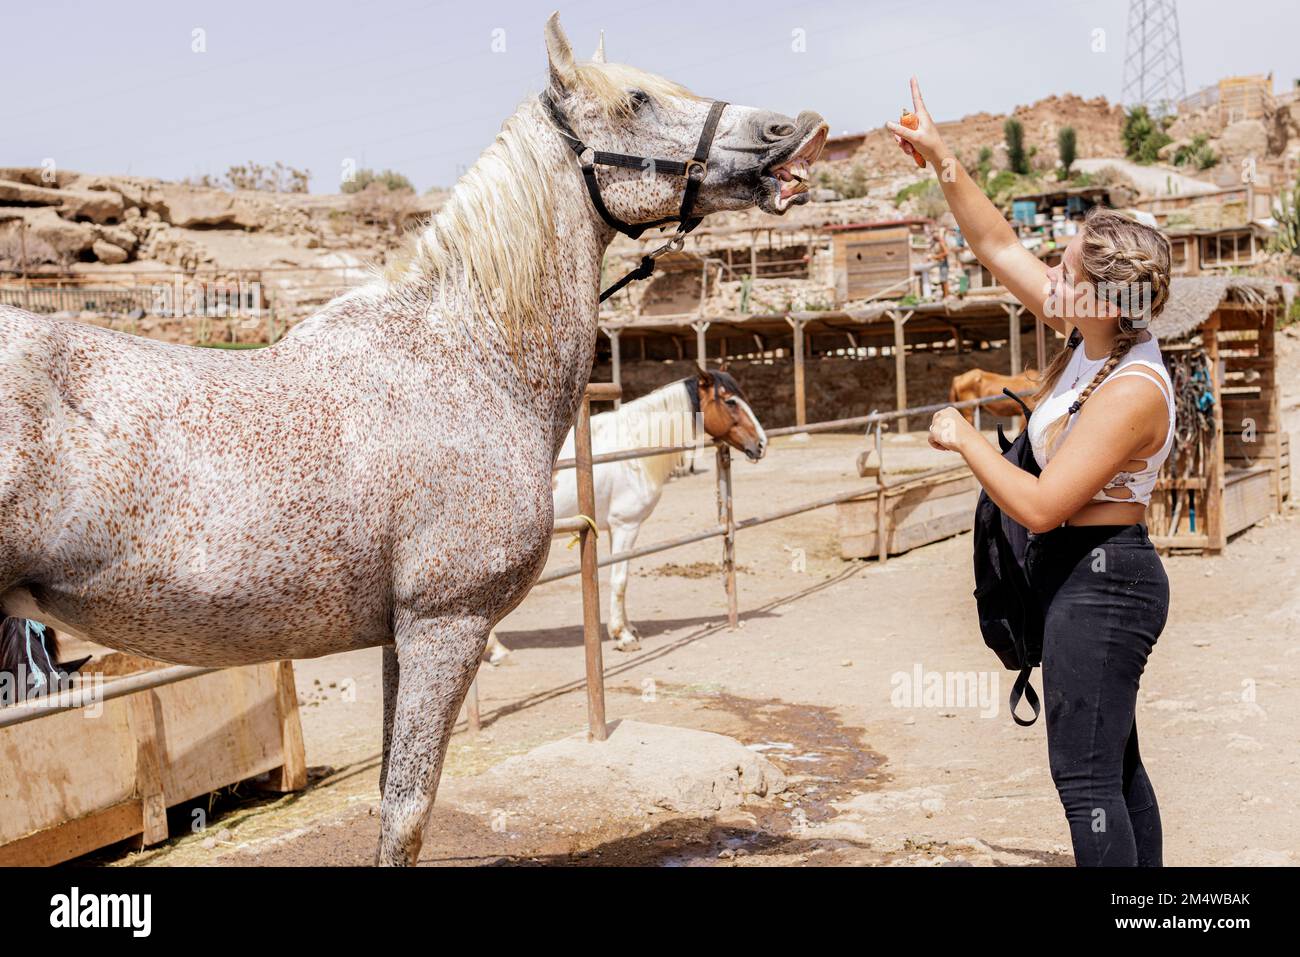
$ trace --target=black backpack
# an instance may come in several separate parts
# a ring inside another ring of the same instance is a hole
[[[1012,718],[1021,726],[1033,725],[1041,712],[1039,697],[1028,681],[1033,668],[1041,664],[1043,641],[1043,617],[1038,600],[1030,586],[1025,567],[1025,559],[1029,538],[1029,531],[1007,515],[981,490],[977,504],[973,526],[975,587],[974,593],[980,626],[986,645],[994,651],[1006,668],[1019,672],[1009,697]],[[1014,441],[1008,441],[1000,424],[997,431],[1004,458],[1036,476],[1041,474],[1029,443],[1027,427]],[[1027,700],[1033,712],[1033,718],[1024,720],[1015,713],[1022,696]],[[1005,394],[1021,405],[1027,420],[1031,412],[1022,400],[1007,388]]]

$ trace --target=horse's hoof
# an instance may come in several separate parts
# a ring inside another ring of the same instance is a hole
[[[490,666],[496,666],[506,659],[511,654],[510,649],[503,646],[499,646],[491,651],[486,660]]]
[[[640,649],[640,645],[639,636],[633,635],[624,635],[613,640],[614,650],[626,652],[635,651]]]

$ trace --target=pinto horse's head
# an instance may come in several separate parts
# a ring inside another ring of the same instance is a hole
[[[578,64],[555,14],[547,21],[545,35],[549,64],[548,98],[567,120],[579,139],[595,151],[686,162],[694,158],[712,103],[665,79],[629,66],[604,62],[603,41],[592,61]],[[755,207],[776,215],[808,200],[811,168],[825,145],[828,128],[819,113],[803,112],[795,119],[769,110],[729,105],[721,112],[692,216]],[[651,162],[635,168],[596,165],[597,184],[609,213],[627,223],[646,223],[679,213],[686,177],[656,172]]]
[[[89,656],[69,662],[59,662],[60,645],[53,628],[42,628],[33,634],[26,619],[15,617],[4,617],[0,624],[0,706],[16,703],[38,693],[47,693],[51,687],[65,681],[89,660]]]
[[[747,400],[738,382],[728,372],[700,370],[694,380],[686,380],[687,388],[694,391],[703,428],[712,438],[723,441],[742,452],[754,463],[762,458],[767,448],[767,436]]]

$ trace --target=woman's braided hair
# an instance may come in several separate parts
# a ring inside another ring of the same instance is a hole
[[[1093,284],[1100,302],[1102,289],[1149,289],[1149,304],[1144,295],[1140,300],[1142,308],[1138,315],[1127,315],[1123,302],[1118,320],[1119,329],[1106,360],[1069,410],[1048,427],[1045,437],[1049,456],[1061,437],[1070,416],[1076,413],[1139,339],[1144,329],[1133,325],[1135,319],[1153,320],[1164,309],[1169,297],[1171,258],[1168,240],[1158,231],[1111,209],[1093,206],[1084,219],[1081,243],[1081,259],[1087,280]],[[1034,398],[1035,406],[1049,396],[1082,339],[1076,329],[1044,371]]]

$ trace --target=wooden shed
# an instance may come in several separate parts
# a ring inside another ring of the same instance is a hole
[[[1285,304],[1280,280],[1233,276],[1174,277],[1168,306],[1152,324],[1174,383],[1178,405],[1178,434],[1153,496],[1147,519],[1153,541],[1162,548],[1206,552],[1221,551],[1229,538],[1281,509],[1290,496],[1290,447],[1281,423],[1274,343],[1276,321]]]
[[[838,302],[844,302],[865,299],[890,289],[897,289],[896,299],[907,292],[906,284],[913,274],[914,266],[924,261],[926,240],[925,232],[930,220],[913,218],[879,222],[850,224],[828,227],[827,231],[832,237],[833,264]]]

